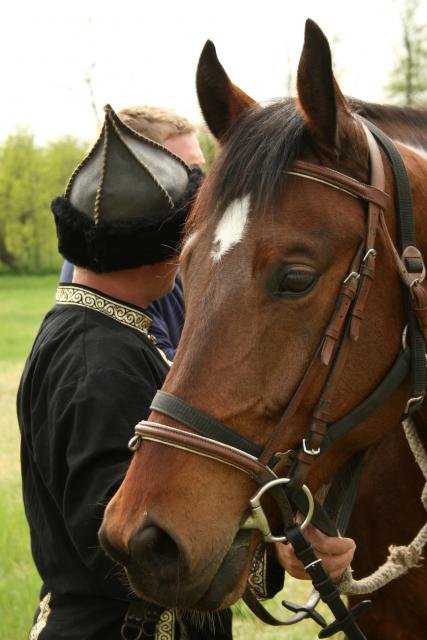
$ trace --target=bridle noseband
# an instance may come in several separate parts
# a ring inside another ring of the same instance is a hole
[[[427,294],[423,285],[425,270],[421,254],[415,245],[415,233],[412,215],[410,188],[403,162],[393,144],[378,128],[361,118],[369,146],[372,184],[368,185],[329,168],[302,161],[295,161],[287,175],[320,183],[368,203],[365,237],[352,260],[349,272],[343,280],[335,308],[318,347],[283,415],[264,447],[259,446],[199,409],[168,392],[158,391],[150,408],[192,429],[194,433],[150,421],[142,421],[135,427],[135,435],[129,444],[134,451],[144,439],[187,451],[231,466],[252,478],[260,487],[251,500],[251,514],[241,522],[241,527],[259,529],[266,542],[287,541],[294,526],[289,499],[300,507],[297,497],[303,491],[310,504],[304,525],[309,523],[313,510],[313,498],[304,483],[313,462],[338,439],[360,424],[402,383],[409,371],[411,375],[411,394],[404,412],[412,413],[420,407],[424,398],[426,377],[425,364],[425,336],[427,332]],[[331,409],[337,385],[347,359],[351,343],[357,341],[368,295],[375,273],[376,248],[375,243],[379,229],[383,234],[402,281],[408,340],[388,374],[372,394],[348,414],[335,423],[331,422]],[[294,458],[286,478],[279,478],[280,458],[280,443],[290,422],[297,412],[306,393],[320,372],[327,372],[326,381],[312,416],[308,431]],[[374,134],[389,157],[395,178],[396,206],[400,230],[400,251],[395,245],[388,231],[384,215],[388,200],[386,192],[383,162]],[[285,530],[281,536],[272,534],[260,501],[266,491],[272,496],[280,511]],[[362,638],[354,629],[350,638]],[[292,544],[297,547],[299,542],[295,539]]]

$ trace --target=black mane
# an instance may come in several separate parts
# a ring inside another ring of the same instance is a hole
[[[381,123],[393,122],[397,124],[405,123],[405,125],[416,128],[427,128],[427,111],[421,108],[410,107],[408,106],[385,105],[365,102],[354,98],[348,98],[353,111],[374,122]]]
[[[294,99],[287,98],[269,104],[261,109],[257,107],[250,109],[233,125],[223,141],[223,150],[213,170],[213,196],[217,204],[217,210],[220,215],[226,206],[235,198],[241,198],[250,193],[252,197],[252,211],[274,207],[279,200],[284,184],[284,172],[301,151],[306,142],[307,132],[302,115],[296,107]]]
[[[394,140],[402,142],[413,146],[417,148],[427,149],[427,111],[422,108],[408,107],[410,106],[401,107],[393,105],[385,105],[369,103],[354,99],[349,99],[351,107],[354,112],[363,116],[375,124]]]

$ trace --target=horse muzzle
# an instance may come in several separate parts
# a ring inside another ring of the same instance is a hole
[[[125,567],[128,579],[136,594],[144,599],[154,601],[165,607],[178,607],[182,609],[215,610],[223,607],[224,601],[228,603],[229,597],[238,587],[245,572],[245,566],[249,565],[252,535],[249,531],[239,531],[223,558],[206,558],[206,562],[191,572],[186,550],[180,542],[161,528],[151,523],[145,523],[132,537],[129,542],[129,556]]]

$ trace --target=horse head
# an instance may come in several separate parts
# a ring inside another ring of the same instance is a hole
[[[351,185],[370,182],[370,156],[367,134],[334,79],[328,42],[316,24],[308,20],[298,72],[298,96],[261,106],[231,82],[217,58],[213,43],[207,42],[201,56],[197,74],[197,91],[206,122],[220,142],[221,151],[200,192],[189,221],[182,250],[181,267],[185,290],[186,320],[180,346],[163,391],[210,416],[262,450],[275,437],[274,453],[300,450],[327,382],[338,341],[345,335],[349,353],[334,378],[333,401],[322,411],[329,423],[347,414],[372,392],[388,372],[399,351],[404,321],[399,277],[384,235],[379,233],[374,250],[365,256],[368,205],[382,199],[381,189],[374,189],[364,198],[352,192]],[[254,551],[261,538],[259,532],[240,528],[248,515],[248,501],[256,489],[252,477],[231,463],[223,464],[204,450],[199,456],[178,440],[171,447],[153,437],[145,440],[135,453],[124,482],[107,508],[100,538],[108,553],[124,565],[133,588],[139,596],[169,606],[203,610],[227,607],[243,594]],[[402,383],[372,415],[313,462],[304,479],[313,492],[329,482],[335,472],[354,452],[379,440],[391,426],[398,423],[406,402],[407,386]],[[343,283],[351,287],[354,273],[376,252],[376,272],[373,280],[365,268],[371,289],[356,314],[340,323]],[[392,176],[385,161],[384,191],[391,195],[383,206],[392,238],[395,234]],[[155,408],[148,421],[177,428],[181,434],[191,434],[191,427]],[[298,406],[278,435],[275,430],[297,394]],[[273,528],[278,518],[274,502],[266,500],[265,510]],[[319,361],[308,381],[305,377],[314,359]],[[342,177],[334,185],[334,171]]]

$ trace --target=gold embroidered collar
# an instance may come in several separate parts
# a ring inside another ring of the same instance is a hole
[[[64,305],[75,305],[94,310],[113,319],[122,324],[129,326],[151,338],[148,332],[152,322],[151,318],[138,309],[126,305],[104,296],[89,289],[74,285],[61,285],[57,288],[56,297],[56,303]]]

